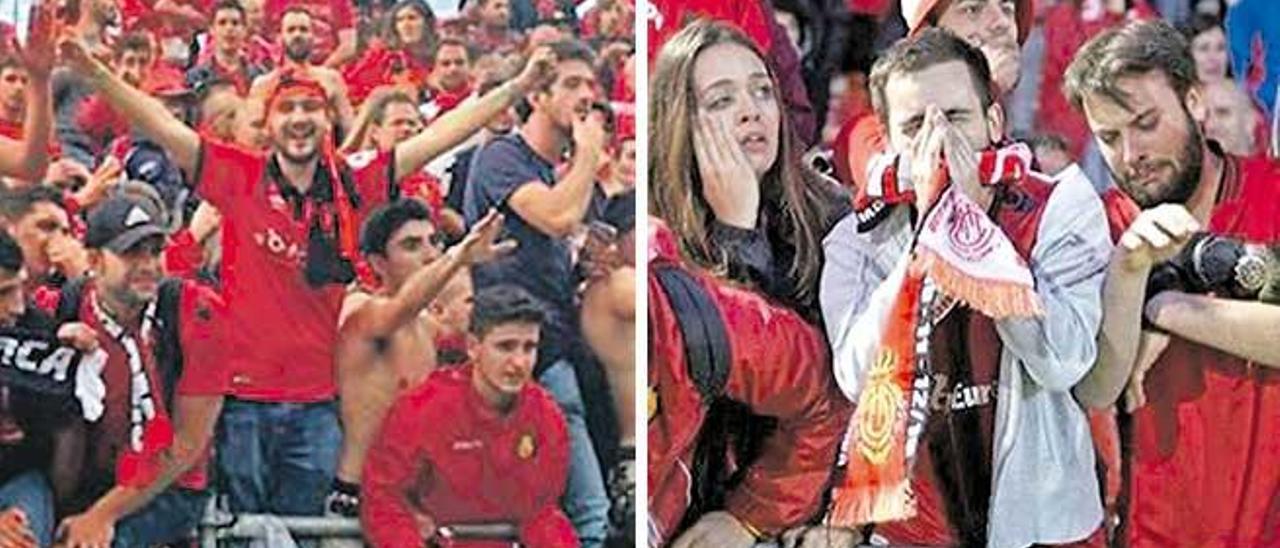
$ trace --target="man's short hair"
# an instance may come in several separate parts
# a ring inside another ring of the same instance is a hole
[[[473,307],[470,328],[471,335],[481,338],[495,327],[513,323],[541,325],[545,319],[546,313],[543,304],[522,288],[514,285],[505,284],[488,287],[474,292]]]
[[[127,51],[142,52],[149,54],[153,54],[154,50],[151,35],[145,32],[133,32],[125,35],[117,42],[115,50],[116,59],[122,58]]]
[[[558,63],[569,61],[581,61],[593,67],[595,66],[596,58],[594,51],[586,44],[580,40],[570,39],[555,42],[548,45],[556,55]]]
[[[5,53],[7,54],[0,54],[0,73],[10,68],[26,71],[25,65],[22,62],[16,55]]]
[[[454,37],[444,37],[439,40],[432,56],[434,60],[444,47],[459,47],[463,49],[465,57],[468,63],[472,62],[475,56],[470,45],[464,41]]]
[[[1109,29],[1090,40],[1079,50],[1066,72],[1063,91],[1073,106],[1082,113],[1084,98],[1088,95],[1100,95],[1127,109],[1129,105],[1127,94],[1117,86],[1117,79],[1145,74],[1153,70],[1159,70],[1164,74],[1180,99],[1197,83],[1196,70],[1187,39],[1170,25],[1162,21],[1131,22],[1123,26]]]
[[[51,203],[63,208],[62,191],[50,186],[38,185],[16,190],[8,190],[0,191],[0,216],[9,221],[17,221],[28,214],[39,204],[45,202]]]
[[[986,109],[993,104],[995,97],[990,69],[985,57],[979,50],[948,31],[938,28],[927,28],[914,37],[901,39],[891,47],[876,61],[871,70],[869,84],[873,106],[882,121],[887,124],[888,118],[888,103],[886,88],[890,77],[896,74],[918,72],[943,63],[954,61],[962,61],[969,70],[972,84],[979,97],[982,108]]]
[[[403,91],[394,91],[378,97],[370,106],[370,121],[376,125],[381,126],[385,121],[388,108],[393,104],[402,103],[408,104],[417,109],[418,104],[413,97]]]
[[[362,228],[360,242],[361,252],[366,255],[386,255],[387,246],[393,234],[406,224],[417,220],[430,222],[431,217],[428,209],[423,203],[413,199],[401,199],[379,206],[368,218]]]
[[[280,26],[283,31],[283,21],[288,15],[296,13],[306,15],[309,20],[315,19],[310,9],[304,5],[297,4],[293,4],[284,9],[284,10],[281,14],[279,19],[276,24]]]
[[[5,274],[12,275],[17,273],[23,268],[24,262],[23,252],[15,239],[5,231],[0,231],[0,270],[3,270]]]
[[[238,0],[220,0],[214,5],[212,10],[210,13],[215,16],[218,12],[226,10],[233,10],[239,12],[242,20],[246,18],[247,15],[244,7],[240,4]]]

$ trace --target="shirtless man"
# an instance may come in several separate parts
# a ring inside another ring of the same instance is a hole
[[[380,427],[387,409],[400,393],[418,384],[436,366],[435,327],[425,309],[453,277],[473,264],[488,261],[514,249],[514,242],[494,242],[502,229],[502,217],[493,211],[475,225],[461,242],[442,254],[433,242],[435,234],[427,207],[416,200],[402,200],[379,207],[365,223],[361,235],[361,250],[382,286],[373,292],[356,291],[346,296],[339,322],[339,342],[337,348],[338,377],[344,434],[337,473],[327,507],[331,513],[357,517],[359,484],[366,448]]]

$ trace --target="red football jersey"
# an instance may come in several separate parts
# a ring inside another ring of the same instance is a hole
[[[1133,429],[1125,462],[1130,468],[1128,542],[1132,547],[1280,546],[1280,403],[1280,372],[1209,347],[1175,337],[1153,366],[1144,383],[1148,404],[1133,414]],[[1222,187],[1208,227],[1211,232],[1254,241],[1275,242],[1280,235],[1280,165],[1266,160],[1228,158]]]
[[[305,223],[295,218],[291,206],[275,191],[266,179],[268,156],[209,139],[203,141],[197,177],[199,193],[222,213],[224,219],[222,272],[231,325],[228,362],[231,373],[231,392],[240,397],[259,401],[308,402],[334,398],[336,390],[332,351],[336,344],[336,334],[344,287],[333,283],[317,288],[309,286],[303,275],[308,240]],[[355,210],[358,224],[372,208],[387,201],[391,182],[392,154],[369,151],[346,156],[344,169],[349,169],[359,195],[360,207]]]

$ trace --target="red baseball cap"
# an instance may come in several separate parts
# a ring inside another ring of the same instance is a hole
[[[900,0],[901,11],[907,23],[910,34],[914,34],[924,27],[924,24],[934,12],[939,12],[949,6],[951,0]],[[1019,44],[1024,43],[1032,28],[1034,15],[1034,0],[1015,0],[1015,18],[1017,26]]]

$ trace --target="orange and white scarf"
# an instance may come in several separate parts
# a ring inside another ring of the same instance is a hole
[[[911,469],[927,423],[932,379],[928,351],[932,327],[942,318],[951,303],[962,303],[994,319],[1037,316],[1043,313],[1028,266],[999,226],[955,185],[950,183],[944,162],[934,182],[927,212],[919,227],[904,276],[890,276],[889,283],[898,283],[889,312],[880,318],[878,335],[846,441],[847,468],[833,495],[832,525],[849,526],[906,519],[915,515],[915,500],[910,488]],[[915,189],[910,188],[904,162],[891,156],[872,161],[872,183],[859,197],[860,205],[910,203],[915,200]],[[1031,152],[1024,144],[1015,144],[980,152],[979,177],[983,185],[1017,185],[1030,174]]]

